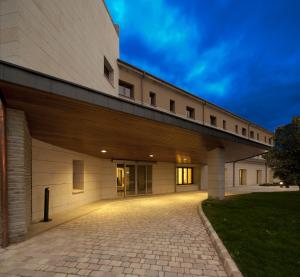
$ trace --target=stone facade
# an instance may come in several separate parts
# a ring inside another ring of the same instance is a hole
[[[9,241],[10,243],[19,241],[24,239],[27,232],[28,227],[31,222],[31,139],[27,124],[26,118],[24,112],[12,109],[7,109],[7,156],[8,160],[7,167],[8,195],[9,232]]]

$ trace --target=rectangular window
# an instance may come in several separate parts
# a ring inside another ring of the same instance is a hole
[[[114,81],[114,71],[112,67],[106,58],[105,56],[104,59],[104,75],[111,84],[113,85]]]
[[[154,92],[150,92],[149,94],[150,100],[150,105],[152,106],[156,106],[156,94]]]
[[[267,137],[265,135],[264,140],[265,144],[267,141]]]
[[[134,98],[134,94],[133,91],[134,93],[133,85],[130,84],[123,81],[119,80],[119,95],[122,96],[133,99]]]
[[[269,143],[271,146],[272,142],[272,138],[269,138]]]
[[[238,133],[238,125],[235,125],[235,131],[237,135]]]
[[[176,168],[176,184],[179,185],[188,185],[193,184],[193,168],[189,167],[180,167]]]
[[[254,139],[254,131],[250,131],[250,138]]]
[[[242,135],[244,136],[248,135],[247,134],[246,128],[242,128]]]
[[[187,118],[195,119],[195,112],[194,108],[188,107],[187,105],[186,110],[186,114]]]
[[[170,111],[174,113],[175,113],[175,101],[174,100],[170,100]]]
[[[246,180],[247,176],[246,177],[247,173],[247,170],[245,169],[240,169],[239,172],[239,184],[242,185],[246,185],[247,181],[247,178]]]
[[[227,124],[226,120],[223,120],[223,129],[226,130],[227,128]]]
[[[80,160],[73,160],[73,191],[80,191],[84,190],[84,161]]]
[[[256,173],[256,184],[259,185],[262,183],[262,170],[257,170]]]
[[[210,124],[213,126],[217,126],[217,120],[216,116],[212,116],[211,114],[210,119]]]
[[[260,140],[260,136],[258,132],[257,134],[257,140],[259,141]]]

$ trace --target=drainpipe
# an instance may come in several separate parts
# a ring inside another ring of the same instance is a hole
[[[235,162],[233,162],[233,187],[235,187]]]
[[[6,247],[8,244],[8,195],[7,172],[7,150],[6,127],[6,109],[5,102],[1,94],[0,97],[0,130],[1,152],[1,205],[1,209],[2,215],[1,213],[2,223],[2,247]]]
[[[203,102],[203,115],[202,113],[203,119],[203,125],[205,125],[205,108],[206,102]]]
[[[146,74],[145,71],[143,71],[141,81],[141,104],[145,103],[144,102],[144,81],[143,83]]]

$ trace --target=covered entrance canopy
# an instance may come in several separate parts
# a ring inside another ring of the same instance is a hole
[[[246,139],[166,113],[93,90],[10,64],[1,61],[0,68],[0,83],[1,95],[7,107],[25,111],[32,137],[64,148],[102,158],[144,161],[155,161],[197,163],[207,164],[207,151],[220,147],[224,149],[225,162],[236,161],[263,153],[269,146]],[[106,154],[100,151],[106,149]]]

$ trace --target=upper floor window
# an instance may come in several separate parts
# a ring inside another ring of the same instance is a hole
[[[170,111],[174,113],[175,113],[175,101],[174,100],[170,100]]]
[[[242,135],[244,136],[248,135],[247,134],[246,128],[242,128]]]
[[[269,144],[272,144],[272,138],[269,138]]]
[[[254,139],[254,131],[250,131],[250,138]]]
[[[227,128],[227,124],[226,120],[223,120],[223,129],[226,130]]]
[[[267,141],[267,137],[265,135],[264,140],[265,144]]]
[[[210,119],[210,124],[213,126],[217,126],[217,120],[216,116],[212,116],[211,114]]]
[[[238,135],[238,125],[235,125],[235,131]]]
[[[150,92],[149,94],[150,100],[150,105],[152,106],[156,106],[156,94],[154,92]]]
[[[187,118],[194,119],[195,119],[195,112],[194,108],[188,107],[187,105],[186,110],[186,114]]]
[[[260,136],[258,132],[257,135],[257,140],[260,140]]]
[[[134,99],[133,85],[130,84],[120,80],[119,83],[119,95],[123,96]]]
[[[111,84],[113,85],[114,81],[114,71],[112,67],[106,58],[105,56],[104,59],[104,75]]]

